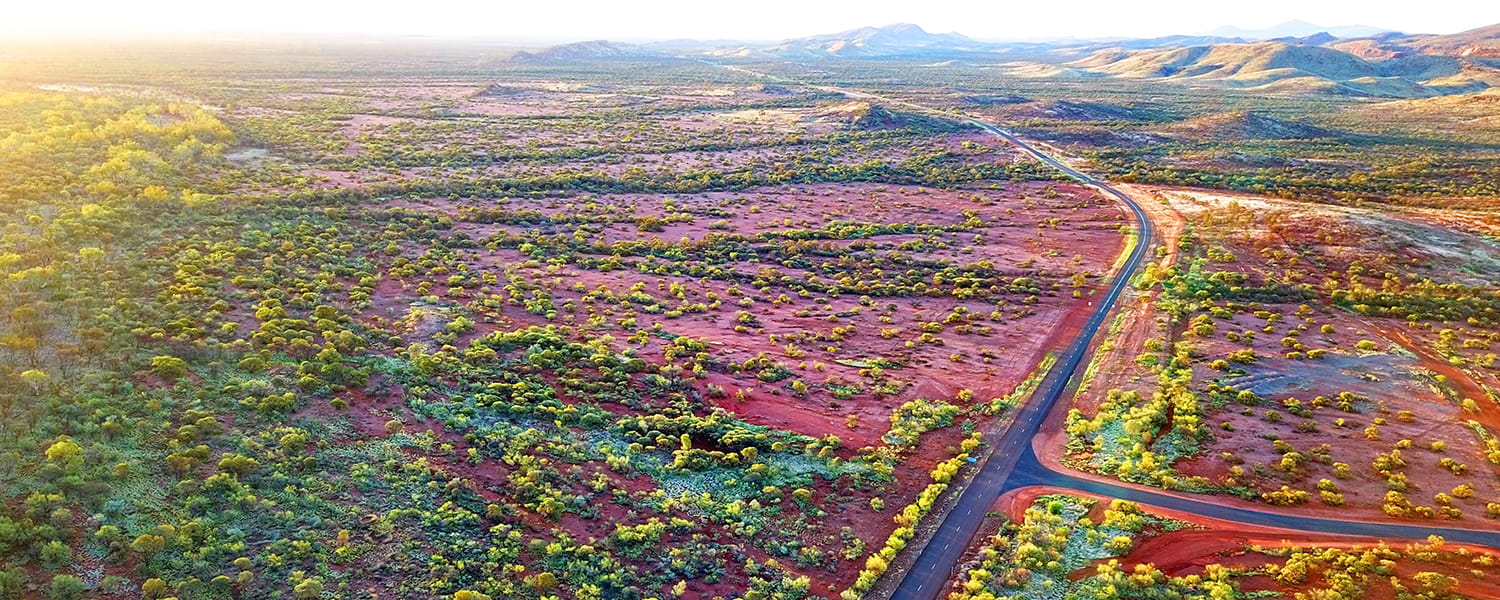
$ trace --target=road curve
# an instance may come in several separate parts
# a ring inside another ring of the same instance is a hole
[[[933,600],[949,589],[957,564],[980,527],[990,504],[1004,492],[1037,484],[1072,489],[1228,521],[1320,533],[1364,536],[1389,540],[1404,539],[1418,540],[1437,534],[1448,540],[1500,548],[1500,532],[1465,528],[1451,528],[1311,517],[1221,504],[1205,499],[1195,499],[1142,486],[1102,481],[1055,469],[1039,460],[1030,444],[1048,415],[1063,396],[1087,352],[1093,338],[1151,245],[1154,230],[1145,213],[1130,197],[1044,153],[1006,131],[978,121],[970,122],[1008,141],[1050,166],[1123,202],[1135,215],[1141,235],[1111,286],[1058,363],[1014,421],[989,459],[982,465],[932,539],[894,591],[893,600]]]
[[[1135,217],[1139,235],[1128,256],[1105,293],[1095,298],[1093,311],[1028,402],[1021,407],[990,455],[983,461],[954,506],[895,590],[892,597],[901,600],[924,600],[934,598],[947,590],[953,570],[980,528],[990,505],[1005,491],[1019,487],[1012,482],[1012,475],[1023,457],[1032,457],[1025,465],[1028,475],[1037,476],[1040,465],[1031,449],[1031,442],[1083,362],[1095,333],[1099,330],[1150,248],[1155,229],[1142,208],[1125,194],[1066,165],[1005,131],[978,121],[970,121],[975,125],[1006,140],[1062,172],[1123,202]]]
[[[1222,504],[1166,492],[1149,487],[1117,484],[1055,470],[1040,462],[1029,446],[1008,481],[1007,489],[1039,485],[1066,488],[1212,518],[1233,522],[1281,528],[1295,531],[1342,535],[1362,536],[1387,540],[1422,540],[1431,535],[1438,535],[1449,541],[1500,548],[1500,532],[1476,529],[1436,527],[1355,520],[1341,520],[1267,511]]]
[[[1140,235],[1106,293],[1096,299],[1093,312],[1030,399],[1017,412],[1011,424],[963,490],[957,502],[891,595],[893,600],[934,600],[949,589],[957,564],[982,525],[988,509],[1001,494],[1014,489],[1038,485],[1077,490],[1222,520],[1308,532],[1361,536],[1390,540],[1420,540],[1435,534],[1452,541],[1500,548],[1500,531],[1319,518],[1227,505],[1138,485],[1097,480],[1057,469],[1039,460],[1031,443],[1080,368],[1094,337],[1152,245],[1155,229],[1143,209],[1130,197],[1105,183],[1073,168],[1002,129],[971,118],[969,123],[1001,138],[1074,179],[1122,202],[1134,215]],[[918,104],[831,86],[810,86],[816,89],[912,108],[924,112],[940,112]],[[766,75],[738,67],[702,62],[774,80],[800,83],[790,79]]]

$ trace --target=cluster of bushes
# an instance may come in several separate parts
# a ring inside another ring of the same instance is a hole
[[[903,551],[915,535],[918,524],[930,511],[969,458],[967,451],[963,452],[939,464],[931,473],[932,481],[917,497],[916,501],[902,509],[893,519],[897,525],[880,550],[874,552],[868,557],[855,582],[841,593],[842,600],[858,600],[866,595],[887,571],[899,553]],[[968,439],[974,443],[970,448],[977,446],[978,432]]]
[[[1141,565],[1133,572],[1122,572],[1117,561],[1098,562],[1093,572],[1076,578],[1070,576],[1090,563],[1127,554],[1149,526],[1168,533],[1185,525],[1148,514],[1135,504],[1118,500],[1112,501],[1098,524],[1086,516],[1099,500],[1060,495],[1040,496],[1025,511],[1022,521],[1008,523],[979,550],[978,561],[964,572],[949,599],[954,600],[995,600],[1009,597],[1060,596],[1082,598],[1194,597],[1229,598],[1237,591],[1234,572],[1211,564],[1202,576],[1169,577],[1149,565]]]

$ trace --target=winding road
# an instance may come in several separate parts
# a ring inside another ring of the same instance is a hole
[[[989,508],[1000,495],[1011,489],[1043,483],[1073,487],[1046,477],[1052,473],[1038,460],[1032,449],[1031,442],[1083,363],[1094,336],[1129,283],[1131,275],[1147,255],[1154,235],[1153,225],[1141,207],[1125,194],[1074,169],[1003,130],[979,121],[971,120],[973,124],[1006,140],[1062,172],[1123,202],[1134,215],[1140,232],[1137,240],[1107,291],[1095,300],[1094,309],[1075,337],[1025,405],[1018,411],[1008,429],[974,475],[954,506],[891,596],[899,600],[935,598],[947,589],[954,569],[982,524]],[[1027,477],[1015,477],[1018,470]]]
[[[1421,540],[1436,534],[1450,541],[1500,548],[1500,531],[1319,518],[1217,503],[1210,496],[1201,499],[1132,484],[1104,481],[1057,469],[1037,458],[1032,443],[1080,370],[1095,336],[1151,248],[1155,231],[1147,214],[1132,198],[1109,185],[1077,170],[1005,130],[971,118],[967,121],[1006,141],[1074,179],[1122,202],[1135,217],[1139,236],[1106,293],[1095,299],[1093,312],[1027,402],[1016,412],[1014,419],[962,491],[959,498],[893,592],[892,600],[932,600],[945,595],[954,580],[956,567],[979,530],[995,500],[1008,491],[1038,485],[1070,489],[1232,522],[1309,532],[1361,536],[1390,540]],[[952,117],[952,115],[910,102],[831,86],[810,86],[816,89]],[[790,79],[765,75],[735,66],[714,65],[767,78],[801,84]]]
[[[1144,210],[1126,194],[1065,164],[1006,131],[977,120],[969,122],[1009,142],[1047,164],[1077,180],[1121,201],[1134,214],[1141,235],[1106,293],[1097,300],[1092,314],[1033,396],[1016,417],[989,458],[985,460],[930,541],[894,591],[893,600],[933,600],[946,592],[953,580],[955,568],[984,521],[986,511],[999,496],[1010,490],[1039,485],[1076,490],[1233,522],[1329,534],[1366,536],[1376,538],[1421,540],[1436,534],[1448,540],[1500,548],[1500,532],[1474,529],[1434,527],[1312,517],[1226,505],[1129,484],[1105,482],[1056,469],[1038,459],[1031,442],[1078,373],[1094,337],[1151,247],[1155,229]]]

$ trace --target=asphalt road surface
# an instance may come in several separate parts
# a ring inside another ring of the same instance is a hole
[[[1076,490],[1233,522],[1309,532],[1364,536],[1389,540],[1421,540],[1436,534],[1448,540],[1500,548],[1500,531],[1437,527],[1312,517],[1220,504],[1207,497],[1201,499],[1173,494],[1143,486],[1101,481],[1054,469],[1039,460],[1031,445],[1048,415],[1066,393],[1098,331],[1152,245],[1155,229],[1146,214],[1128,195],[1073,168],[1002,129],[973,119],[969,122],[1005,140],[1078,181],[1119,200],[1134,214],[1139,232],[1135,245],[1106,293],[1096,298],[1089,318],[1010,425],[963,490],[957,502],[894,591],[892,600],[931,600],[945,595],[954,579],[956,566],[983,522],[989,508],[999,496],[1010,490],[1037,485]],[[830,86],[812,86],[816,89],[912,108],[924,112],[938,112],[918,104]],[[801,83],[728,65],[718,65],[729,69],[791,83]]]
[[[1039,484],[1076,490],[1234,522],[1312,532],[1366,536],[1390,540],[1403,539],[1419,540],[1437,534],[1448,540],[1500,548],[1500,532],[1320,518],[1249,509],[1161,492],[1148,487],[1104,482],[1053,469],[1038,459],[1030,443],[1079,370],[1093,338],[1149,249],[1154,232],[1150,220],[1132,199],[1105,183],[1076,170],[1005,131],[974,120],[974,124],[1006,140],[1066,174],[1123,202],[1136,217],[1140,233],[1135,246],[1106,294],[1096,300],[1093,313],[1031,399],[1018,414],[990,457],[983,463],[933,537],[893,593],[892,600],[930,600],[946,594],[954,578],[956,566],[984,520],[987,509],[1003,492]]]
[[[983,461],[951,511],[895,590],[893,598],[903,600],[933,599],[948,589],[953,569],[982,524],[987,510],[997,497],[1010,489],[1040,483],[1033,481],[1051,474],[1036,458],[1031,449],[1031,442],[1054,405],[1062,398],[1070,380],[1083,362],[1095,333],[1101,329],[1111,309],[1129,283],[1131,275],[1141,263],[1151,246],[1154,230],[1143,210],[1129,197],[1045,154],[1007,132],[981,122],[972,121],[978,126],[1014,144],[1041,160],[1078,180],[1122,201],[1134,215],[1140,233],[1129,255],[1106,292],[1093,300],[1094,309],[1075,337],[1042,381],[1031,400],[1020,408],[1009,427],[987,459]],[[1024,463],[1028,483],[1017,486],[1013,472]]]

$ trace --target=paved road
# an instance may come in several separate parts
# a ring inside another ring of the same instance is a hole
[[[1019,413],[990,458],[980,468],[934,536],[893,593],[892,600],[932,600],[950,588],[957,563],[982,524],[987,508],[1005,491],[1036,485],[1044,485],[1072,489],[1234,522],[1285,528],[1300,531],[1367,536],[1391,540],[1402,539],[1420,540],[1435,534],[1449,540],[1500,548],[1500,532],[1479,530],[1329,519],[1250,509],[1165,493],[1151,488],[1100,481],[1053,469],[1039,460],[1030,443],[1039,431],[1043,421],[1061,399],[1083,361],[1090,343],[1151,245],[1154,229],[1142,209],[1130,198],[1107,184],[1076,170],[1004,130],[973,120],[974,124],[1006,140],[1066,174],[1123,202],[1136,218],[1141,235],[1108,292],[1097,300],[1094,312],[1038,390]]]
[[[1129,283],[1131,275],[1146,256],[1154,231],[1152,224],[1140,207],[1126,195],[1066,165],[1002,130],[978,121],[971,122],[1012,143],[1055,168],[1122,201],[1134,215],[1139,229],[1138,239],[1107,291],[1093,299],[1094,309],[1072,342],[1060,356],[1029,401],[1018,411],[1009,427],[963,491],[956,504],[895,590],[893,599],[910,600],[935,598],[948,588],[953,570],[981,525],[988,509],[1000,494],[1017,487],[1013,474],[1025,457],[1025,471],[1031,478],[1047,473],[1031,450],[1031,442],[1054,405],[1063,397],[1068,384],[1083,362],[1095,333],[1102,328],[1111,308]]]
[[[1153,243],[1154,229],[1147,215],[1129,196],[1073,168],[1002,129],[976,120],[969,122],[1005,140],[1077,180],[1121,201],[1134,214],[1140,235],[1108,292],[1094,299],[1094,311],[1025,406],[1019,409],[1012,423],[963,490],[956,504],[893,592],[892,600],[933,600],[949,590],[957,564],[977,532],[994,500],[1007,491],[1039,484],[1076,490],[1228,521],[1320,533],[1367,536],[1389,540],[1420,540],[1435,534],[1448,540],[1500,548],[1500,531],[1382,523],[1312,517],[1219,504],[1214,501],[1170,494],[1148,487],[1095,480],[1052,468],[1038,459],[1031,445],[1047,416],[1060,401],[1084,359],[1094,337]],[[924,112],[937,112],[917,104],[836,87],[813,86],[821,90],[912,108]],[[766,76],[737,67],[719,65],[755,75]]]
[[[1483,530],[1331,519],[1229,506],[1210,501],[1164,493],[1153,488],[1114,484],[1054,470],[1041,463],[1028,446],[1006,484],[1011,489],[1035,485],[1045,485],[1067,488],[1233,522],[1284,528],[1296,531],[1364,536],[1389,540],[1422,540],[1431,535],[1441,535],[1445,540],[1500,548],[1500,532]]]

